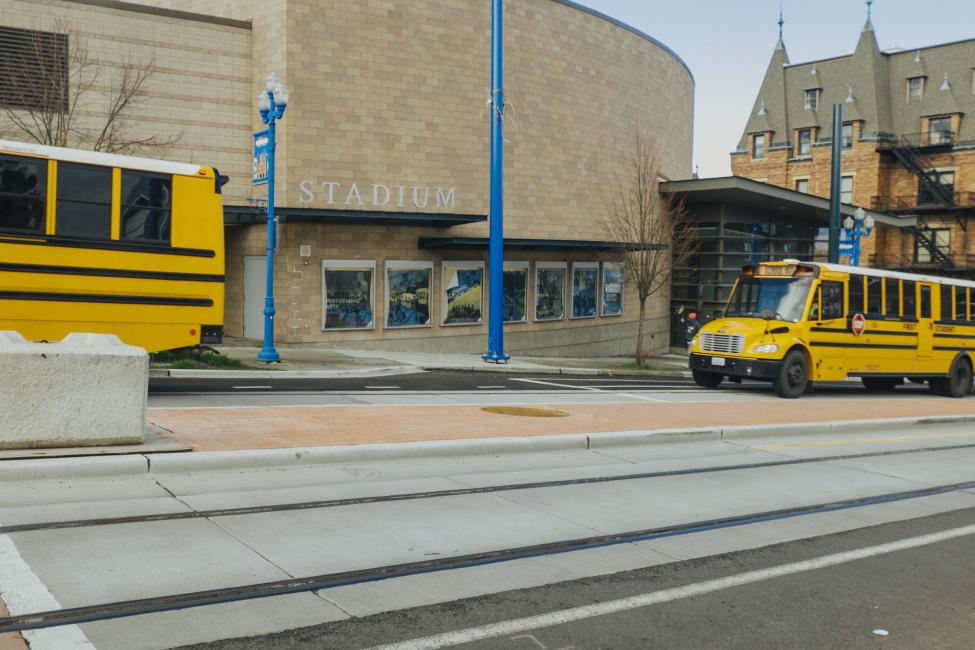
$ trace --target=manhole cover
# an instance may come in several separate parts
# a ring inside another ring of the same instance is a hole
[[[568,417],[569,413],[556,409],[508,406],[483,407],[481,410],[488,413],[507,415],[530,417]]]

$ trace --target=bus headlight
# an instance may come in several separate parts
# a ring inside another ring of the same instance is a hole
[[[760,344],[753,347],[753,352],[765,354],[774,353],[778,351],[779,347],[776,343],[770,343],[768,344]]]

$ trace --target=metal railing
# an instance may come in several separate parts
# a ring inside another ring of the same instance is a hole
[[[956,142],[956,132],[951,130],[937,129],[916,133],[900,135],[895,146],[919,149],[930,147],[938,147],[953,146]]]
[[[897,211],[910,211],[920,208],[946,207],[940,203],[931,192],[919,194],[900,196],[872,196],[871,201],[871,208],[875,210],[896,212]],[[975,207],[975,192],[954,192],[951,207]]]
[[[932,270],[948,268],[961,269],[968,269],[975,268],[975,254],[953,252],[941,247],[940,251],[943,257],[947,259],[949,264],[937,259],[926,251],[920,251],[920,256],[913,253],[906,255],[895,253],[875,253],[870,256],[870,266],[874,268]]]

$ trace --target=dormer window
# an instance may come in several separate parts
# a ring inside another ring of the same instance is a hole
[[[765,144],[766,134],[754,134],[753,139],[752,158],[757,160],[759,159],[763,159],[765,154]]]
[[[818,107],[820,89],[816,88],[814,89],[808,89],[804,91],[805,93],[804,107],[808,110],[816,110]]]
[[[907,97],[908,101],[921,99],[923,97],[925,77],[921,76],[916,77],[907,78]]]
[[[811,148],[813,141],[813,129],[802,129],[797,131],[796,154],[799,157],[806,157],[811,155]]]

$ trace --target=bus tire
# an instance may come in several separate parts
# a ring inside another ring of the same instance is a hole
[[[861,380],[863,384],[868,390],[880,392],[890,392],[903,383],[903,378],[875,377],[863,377]]]
[[[718,387],[722,382],[724,378],[721,374],[701,371],[692,371],[692,377],[696,384],[703,387],[712,388]]]
[[[955,359],[949,372],[949,376],[941,380],[943,388],[943,395],[949,397],[958,398],[966,396],[971,390],[973,381],[972,365],[966,356],[960,356]]]
[[[799,397],[805,392],[809,382],[809,365],[806,355],[800,349],[792,349],[785,357],[773,382],[773,389],[778,396],[785,398],[794,399]]]

